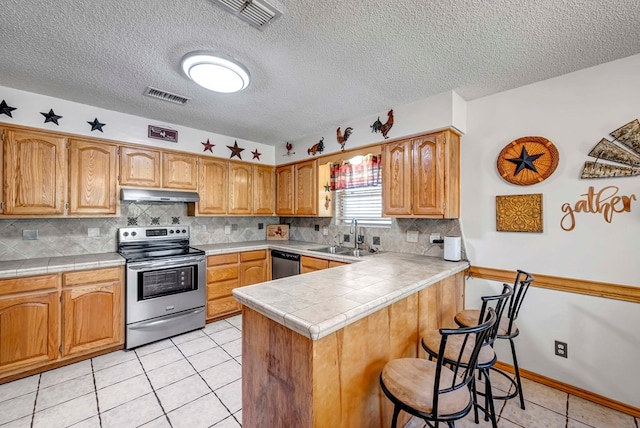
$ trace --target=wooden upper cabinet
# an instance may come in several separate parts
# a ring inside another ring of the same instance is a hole
[[[262,215],[273,215],[275,212],[275,194],[276,190],[274,168],[269,166],[253,165],[253,214]]]
[[[200,158],[199,173],[200,174],[198,192],[201,200],[195,204],[197,208],[197,214],[227,214],[228,184],[228,162],[223,160],[207,158]]]
[[[169,153],[162,153],[162,187],[167,188],[187,190],[196,190],[197,186],[197,164],[198,160],[197,156],[185,154]]]
[[[115,214],[117,207],[117,147],[113,145],[70,139],[69,164],[69,214]]]
[[[86,353],[103,347],[123,343],[124,338],[123,297],[123,268],[118,268],[105,269],[75,272],[63,274],[62,307],[62,348],[63,356]]]
[[[5,202],[4,213],[21,215],[40,214],[64,214],[67,185],[67,161],[66,138],[36,132],[6,129],[4,135],[3,159],[4,163],[4,196]]]
[[[312,216],[317,215],[318,198],[317,183],[317,160],[313,160],[295,164],[295,215],[307,215]]]
[[[278,167],[276,170],[276,215],[282,216],[285,215],[295,215],[294,198],[294,165],[288,165],[286,166]]]
[[[384,144],[382,181],[383,185],[382,197],[383,201],[383,213],[388,216],[407,215],[412,215],[411,207],[412,197],[411,198],[412,182],[412,164],[411,160],[412,152],[412,144],[410,140],[393,143]]]
[[[444,202],[443,185],[444,181],[443,152],[442,136],[438,135],[421,138],[413,141],[413,150],[412,154],[413,160],[413,214],[418,215],[443,215]]]
[[[237,162],[229,162],[229,191],[228,214],[252,214],[252,200],[253,196],[252,187],[252,167],[250,164]]]
[[[121,147],[120,152],[120,184],[124,186],[151,187],[160,187],[161,183],[161,174],[160,165],[161,151],[147,150],[128,147]]]

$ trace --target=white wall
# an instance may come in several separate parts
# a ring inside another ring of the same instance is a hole
[[[245,149],[241,154],[243,161],[274,165],[274,147],[259,143],[178,125],[162,122],[56,98],[0,86],[0,100],[4,99],[9,106],[18,108],[12,112],[12,117],[0,114],[0,125],[4,122],[8,124],[27,126],[47,130],[87,136],[166,149],[182,151],[225,158],[229,158],[231,153],[227,146],[232,146],[237,139],[238,146]],[[178,143],[165,142],[147,138],[148,124],[178,130]],[[39,112],[48,112],[52,108],[55,114],[63,117],[57,126],[52,122],[44,123],[44,117]],[[87,121],[93,121],[96,117],[104,125],[103,132],[93,131]],[[202,143],[208,140],[215,145],[210,152],[204,152]],[[260,160],[253,160],[251,152],[257,149],[261,153]],[[182,107],[176,104],[176,110]]]
[[[467,104],[467,132],[462,141],[462,221],[468,257],[473,265],[514,270],[518,268],[536,273],[636,286],[640,286],[640,265],[638,261],[640,222],[640,201],[631,202],[631,212],[614,214],[612,222],[607,224],[601,214],[577,213],[575,230],[561,230],[562,204],[578,202],[591,185],[597,190],[607,186],[619,186],[619,195],[634,195],[640,199],[640,177],[580,180],[581,169],[591,148],[610,132],[632,120],[640,118],[640,55],[631,57],[473,101]],[[523,368],[640,408],[640,373],[636,366],[640,348],[640,305],[631,303],[534,288],[525,302],[519,322],[522,332],[517,344]],[[556,172],[544,182],[530,186],[517,186],[504,181],[496,171],[496,159],[501,149],[511,141],[524,136],[542,136],[552,141],[560,152],[560,161]],[[496,232],[495,215],[495,196],[543,193],[544,233],[522,233]],[[487,293],[489,287],[497,288],[498,284],[478,279],[467,282],[467,307],[478,307],[479,296]],[[554,338],[568,342],[569,356],[567,360],[553,355]],[[507,347],[498,347],[499,359],[509,361]]]

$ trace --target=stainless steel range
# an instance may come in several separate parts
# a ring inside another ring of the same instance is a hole
[[[118,234],[118,251],[126,260],[126,329],[125,348],[130,349],[148,343],[203,327],[205,323],[206,281],[205,252],[189,246],[190,226],[174,225],[162,227],[134,227],[120,228]]]

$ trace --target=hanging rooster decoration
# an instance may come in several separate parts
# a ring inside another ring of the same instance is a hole
[[[384,139],[388,139],[387,134],[393,125],[394,122],[393,111],[391,108],[388,113],[388,118],[386,123],[382,124],[379,117],[370,127],[372,128],[372,132],[379,132],[383,135]]]
[[[291,151],[293,147],[291,143],[287,142],[285,146],[285,147],[287,151],[283,156],[290,156],[296,153]]]
[[[308,149],[308,154],[316,156],[316,153],[322,153],[324,150],[324,137],[322,137],[320,141]]]
[[[344,132],[344,135],[342,134],[341,129],[342,128],[338,127],[336,132],[337,134],[337,140],[341,147],[341,151],[345,151],[345,145],[347,140],[351,134],[353,130],[353,128],[351,127],[347,127]]]

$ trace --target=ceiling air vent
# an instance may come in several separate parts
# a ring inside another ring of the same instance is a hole
[[[190,99],[190,98],[165,91],[155,88],[151,87],[147,87],[143,93],[143,95],[173,103],[181,105],[185,105]]]
[[[283,14],[273,6],[262,0],[210,0],[215,4],[223,8],[261,31],[272,22]]]

